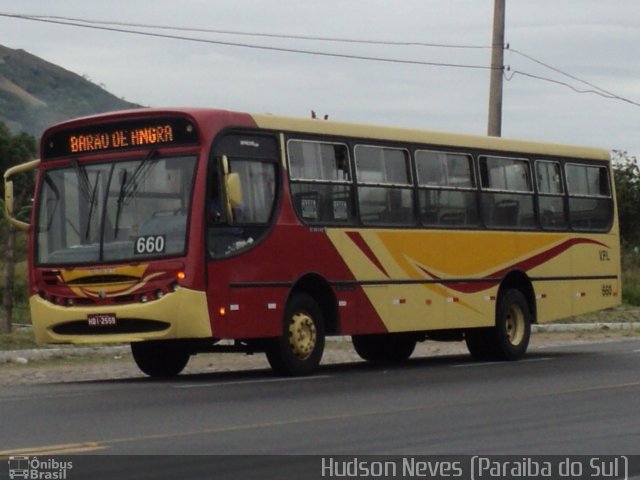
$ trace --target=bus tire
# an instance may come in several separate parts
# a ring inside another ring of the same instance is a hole
[[[490,342],[489,337],[492,333],[493,328],[478,328],[474,329],[468,330],[465,333],[465,343],[472,357],[477,360],[483,361],[492,359],[492,353],[490,347]]]
[[[410,357],[414,350],[417,342],[415,336],[408,334],[377,334],[373,335],[356,335],[352,336],[352,341],[354,348],[360,357],[365,360],[371,362],[376,362],[393,363],[405,361]]]
[[[325,343],[325,337],[324,322],[321,311],[317,303],[309,294],[298,293],[293,295],[286,305],[283,321],[283,332],[281,336],[271,341],[266,351],[267,360],[274,371],[278,374],[288,376],[297,376],[308,375],[316,371],[320,363],[323,354]]]
[[[190,358],[190,353],[183,347],[177,344],[167,341],[148,341],[131,343],[132,354],[136,364],[142,372],[151,377],[171,377],[176,376],[184,369]]]
[[[526,352],[530,338],[532,315],[527,301],[522,292],[516,289],[509,289],[500,297],[496,312],[496,323],[494,327],[476,329],[467,331],[465,335],[466,344],[472,356],[479,360],[505,360],[510,361],[520,359]]]
[[[532,316],[528,302],[522,292],[516,289],[509,289],[500,297],[497,310],[495,331],[492,336],[493,350],[497,359],[502,360],[517,360],[525,355],[529,343],[531,330]]]

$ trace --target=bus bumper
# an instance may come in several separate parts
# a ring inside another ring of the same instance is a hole
[[[75,306],[67,307],[53,304],[34,294],[30,299],[30,310],[36,341],[40,344],[82,344],[127,343],[148,340],[158,340],[188,338],[211,338],[212,332],[205,292],[179,288],[174,292],[154,301],[117,305],[91,306]],[[91,325],[89,319],[101,316],[110,320],[104,325]]]

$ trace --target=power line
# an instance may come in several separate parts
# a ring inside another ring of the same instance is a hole
[[[226,41],[159,33],[141,31],[128,28],[120,28],[115,26],[99,25],[77,22],[79,21],[45,18],[34,16],[16,14],[0,13],[0,17],[5,17],[54,24],[79,27],[84,28],[153,37],[220,45],[290,53],[368,61],[372,61],[401,64],[456,68],[491,70],[491,66],[437,62],[431,62],[416,60],[406,60],[394,58],[369,56],[309,50],[294,48],[278,47]]]
[[[607,91],[596,89],[580,89],[566,82],[561,81],[533,74],[518,70],[513,70],[509,76],[505,71],[505,79],[510,82],[514,77],[518,75],[567,87],[579,94],[586,94],[588,93],[597,95],[603,97],[603,98],[619,100],[630,104],[636,106],[640,107],[640,103],[631,100],[614,94],[603,93]]]
[[[592,93],[606,98],[619,100],[636,106],[640,106],[640,103],[631,100],[604,89],[600,87],[560,69],[535,58],[532,56],[507,46],[507,50],[523,57],[548,69],[591,87],[589,90],[579,89],[565,82],[558,81],[544,77],[539,76],[516,70],[510,77],[504,77],[509,81],[517,74],[540,80],[558,84],[566,86],[574,91],[578,93]]]
[[[463,49],[490,49],[492,46],[482,45],[449,44],[445,43],[433,43],[414,41],[396,41],[372,39],[364,39],[303,35],[270,33],[215,29],[188,27],[183,27],[157,24],[135,23],[109,21],[77,18],[73,17],[44,15],[27,15],[31,19],[45,19],[58,20],[96,25],[109,25],[123,27],[129,27],[179,31],[255,37],[269,38],[288,39],[342,43],[365,44],[396,46],[412,46],[442,48]]]
[[[490,46],[422,42],[412,41],[395,41],[372,39],[362,39],[304,35],[297,35],[186,27],[165,25],[108,21],[61,16],[16,14],[0,12],[0,17],[3,17],[98,30],[177,40],[253,49],[357,60],[440,67],[492,70],[491,66],[441,62],[429,62],[425,61],[328,52],[295,48],[279,47],[210,39],[137,30],[131,28],[155,29],[182,32],[193,32],[252,37],[358,44],[425,47],[459,49],[490,49]],[[507,67],[504,70],[505,80],[510,81],[518,75],[537,80],[564,86],[579,94],[594,94],[604,98],[622,101],[635,106],[640,106],[639,103],[616,94],[551,65],[521,51],[512,48],[507,44],[504,48],[509,51],[553,71],[590,87],[589,89],[580,89],[569,83]]]
[[[30,15],[31,18],[61,20],[88,24],[105,25],[179,31],[221,34],[228,35],[300,40],[358,44],[396,46],[410,46],[457,49],[491,49],[491,46],[423,42],[413,41],[394,41],[374,39],[363,39],[319,36],[284,34],[230,30],[174,26],[157,24],[120,22],[79,18],[73,17],[45,15]],[[566,83],[520,71],[515,72],[509,77],[505,76],[506,80],[511,80],[516,73],[542,80],[566,86],[578,93],[594,93],[606,98],[622,100],[632,104],[636,103],[564,71],[523,52],[512,48],[507,43],[503,49],[529,60],[575,81],[588,85],[594,90],[580,90]]]

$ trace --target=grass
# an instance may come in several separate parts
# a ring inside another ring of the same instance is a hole
[[[11,334],[0,334],[0,350],[10,350],[31,349],[37,347],[33,333],[30,329],[19,328],[21,329],[15,329]]]
[[[567,318],[559,320],[554,323],[623,323],[640,322],[640,310],[637,306],[626,304],[624,304],[617,307],[593,312],[577,316]]]

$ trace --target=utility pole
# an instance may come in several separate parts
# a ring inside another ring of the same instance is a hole
[[[505,10],[505,0],[494,0],[494,12],[493,25],[492,46],[490,84],[488,120],[488,128],[487,132],[489,136],[493,136],[500,137],[502,129],[502,108],[503,86],[504,52]]]

